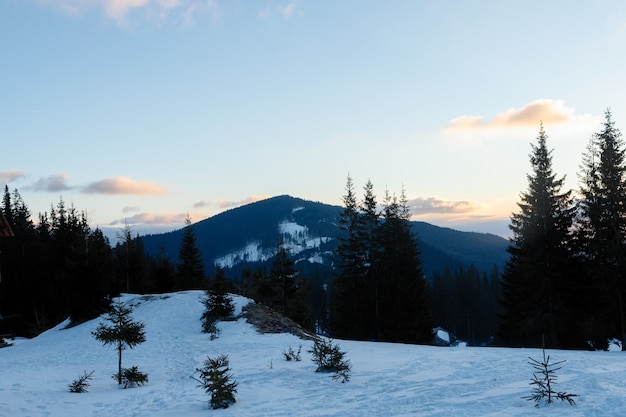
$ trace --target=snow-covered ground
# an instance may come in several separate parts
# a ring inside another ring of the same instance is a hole
[[[149,373],[149,383],[139,388],[120,389],[111,376],[118,368],[115,348],[102,346],[91,334],[101,320],[97,319],[69,329],[63,329],[63,324],[31,340],[16,341],[15,346],[0,349],[0,417],[43,417],[208,416],[434,416],[626,416],[626,355],[618,352],[549,351],[552,361],[567,360],[558,372],[557,390],[578,394],[575,407],[561,402],[538,408],[521,397],[529,394],[532,369],[528,363],[528,356],[541,359],[541,350],[484,348],[451,348],[336,340],[352,364],[352,380],[343,384],[315,371],[316,367],[307,351],[313,344],[289,334],[259,334],[244,320],[220,323],[221,335],[211,342],[209,335],[201,333],[200,322],[202,293],[191,291],[150,297],[125,295],[122,300],[134,306],[133,319],[145,321],[147,342],[123,353],[123,366],[137,365],[141,371]],[[223,354],[229,354],[233,377],[239,383],[236,404],[225,410],[209,410],[208,397],[190,377],[208,356]],[[81,394],[69,393],[67,385],[86,371],[95,371],[89,392]],[[282,353],[291,347],[295,350],[302,344],[302,362],[286,362]],[[241,297],[234,297],[239,309],[248,301]]]

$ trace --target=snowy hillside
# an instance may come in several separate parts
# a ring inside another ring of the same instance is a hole
[[[291,221],[283,221],[277,226],[281,243],[295,259],[296,262],[303,260],[297,255],[305,251],[309,251],[309,256],[305,259],[312,263],[323,263],[323,256],[332,257],[332,251],[322,254],[319,249],[323,243],[327,243],[334,239],[331,237],[312,237],[309,233],[308,227]],[[224,268],[231,268],[243,262],[264,262],[276,255],[278,245],[274,245],[269,248],[264,248],[261,241],[255,241],[246,243],[244,248],[232,252],[226,255],[216,258],[213,263],[218,266]]]
[[[205,416],[463,416],[626,416],[626,356],[620,352],[549,351],[553,360],[566,360],[558,374],[557,389],[579,395],[575,407],[561,402],[536,409],[532,403],[520,398],[530,393],[531,366],[527,364],[528,356],[541,359],[541,350],[482,348],[454,348],[345,341],[337,341],[352,365],[352,379],[344,384],[332,380],[328,374],[318,374],[307,350],[313,342],[301,340],[290,334],[260,334],[244,320],[220,323],[221,335],[214,341],[200,331],[201,292],[191,291],[165,295],[143,296],[124,295],[123,300],[134,307],[133,319],[145,321],[147,342],[124,352],[124,367],[135,365],[149,374],[149,383],[139,388],[120,389],[111,376],[117,369],[117,357],[114,348],[103,346],[90,335],[100,321],[96,320],[65,330],[63,324],[31,340],[17,340],[15,346],[0,349],[0,417],[46,417]],[[208,410],[208,397],[190,377],[208,355],[213,357],[223,353],[229,355],[233,375],[238,384],[237,403],[227,410]],[[68,392],[67,385],[86,371],[94,371],[89,393],[77,394]],[[302,362],[286,362],[281,353],[291,347],[296,349],[302,344]],[[247,299],[235,297],[239,312]]]

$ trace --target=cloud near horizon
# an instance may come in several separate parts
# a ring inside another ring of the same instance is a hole
[[[36,182],[32,185],[26,188],[32,189],[33,191],[46,192],[54,192],[65,191],[69,190],[73,188],[67,184],[69,176],[62,174],[57,174],[55,175],[51,175],[45,178],[41,178]]]
[[[19,170],[11,170],[7,171],[0,171],[0,183],[2,183],[6,184],[10,182],[14,181],[18,179],[23,178],[26,176],[24,172]]]
[[[272,196],[267,195],[263,196],[251,196],[241,201],[233,202],[235,201],[229,201],[221,200],[217,202],[217,207],[220,209],[227,209],[237,207],[248,204],[256,202],[270,198]]]
[[[187,215],[186,213],[139,213],[134,215],[112,221],[109,225],[113,226],[126,224],[131,225],[138,224],[161,225],[167,225],[184,224],[184,220]]]
[[[494,116],[491,120],[485,121],[483,116],[472,116],[466,115],[460,116],[451,120],[446,130],[468,130],[502,128],[531,127],[537,127],[541,121],[545,125],[550,125],[563,124],[572,120],[575,116],[575,109],[566,107],[563,100],[541,99],[529,103],[518,109],[510,109]]]
[[[479,206],[475,203],[468,201],[447,201],[435,198],[436,197],[429,197],[427,198],[419,198],[413,199],[408,202],[409,208],[412,215],[441,214],[466,214],[478,210]]]
[[[94,182],[82,188],[81,192],[88,194],[110,194],[117,195],[121,194],[142,195],[153,195],[153,196],[165,194],[164,188],[161,186],[148,181],[139,181],[124,177],[114,177]]]
[[[208,217],[206,213],[194,212],[196,213],[149,213],[143,212],[127,217],[114,220],[108,224],[109,226],[132,225],[166,226],[181,226],[185,224],[186,217],[189,216],[194,224],[195,223]]]
[[[142,210],[139,207],[135,206],[126,206],[122,208],[122,213],[124,213],[138,212]]]

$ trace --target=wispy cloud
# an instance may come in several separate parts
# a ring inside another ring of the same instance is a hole
[[[94,8],[102,11],[106,17],[114,20],[121,25],[126,25],[128,16],[132,10],[142,11],[144,19],[153,19],[157,16],[159,21],[165,20],[176,12],[175,16],[176,20],[181,21],[185,24],[191,23],[200,12],[207,13],[215,20],[219,15],[219,8],[216,0],[42,0],[43,4],[49,5],[65,13],[76,15],[80,15]]]
[[[574,116],[574,109],[566,107],[563,100],[557,100],[544,99],[531,102],[518,109],[513,108],[494,116],[491,120],[487,120],[482,116],[472,116],[466,115],[460,116],[450,121],[447,129],[462,130],[486,129],[499,128],[511,128],[532,126],[537,127],[541,121],[545,125],[560,124],[565,123],[571,120]]]
[[[209,201],[199,201],[193,204],[193,208],[197,209],[202,208],[209,207],[213,205],[213,203]]]
[[[141,210],[139,207],[135,206],[126,206],[122,208],[122,213],[127,213],[140,212]]]
[[[295,1],[290,3],[273,8],[267,6],[258,11],[258,17],[261,19],[267,19],[273,16],[278,16],[285,20],[289,20],[297,16],[301,16],[303,13]]]
[[[73,188],[67,184],[69,177],[64,174],[58,174],[54,175],[51,175],[45,178],[40,179],[32,185],[26,188],[34,191],[51,192],[56,192],[69,190]]]
[[[197,212],[173,213],[152,213],[142,212],[129,216],[125,216],[109,223],[109,226],[131,225],[154,226],[166,226],[179,227],[185,224],[186,217],[189,216],[194,224],[195,223],[208,217],[206,213]]]
[[[148,225],[177,225],[184,224],[184,220],[187,215],[186,213],[139,213],[134,215],[115,220],[110,223],[111,226],[115,226],[124,224],[133,225],[137,224]]]
[[[124,177],[116,177],[94,182],[82,188],[81,192],[88,194],[120,194],[143,195],[161,195],[165,194],[165,189],[161,186],[148,181],[139,181]]]
[[[527,137],[539,128],[540,123],[550,127],[551,138],[554,133],[561,134],[572,132],[583,132],[592,131],[598,124],[601,119],[600,115],[577,114],[574,108],[566,107],[564,100],[552,99],[539,99],[531,102],[519,108],[513,108],[497,114],[489,119],[479,115],[462,115],[451,120],[443,131],[444,137],[454,139],[454,144],[463,146],[480,144],[486,139],[514,137],[519,136]]]
[[[15,181],[16,180],[25,177],[25,173],[19,170],[10,170],[8,171],[0,171],[0,184],[4,184]]]
[[[432,197],[426,198],[417,198],[409,201],[408,203],[410,210],[413,215],[436,214],[454,214],[469,213],[478,210],[479,206],[475,203],[470,201],[447,201]]]
[[[237,207],[248,204],[263,200],[271,197],[267,195],[265,196],[251,196],[241,201],[230,201],[220,200],[217,204],[218,209],[225,209]]]
[[[289,19],[293,17],[295,15],[297,6],[295,2],[292,2],[284,6],[279,7],[279,11],[281,16],[285,19]]]

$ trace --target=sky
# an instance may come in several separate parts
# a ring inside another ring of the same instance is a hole
[[[601,129],[605,111],[610,108],[617,128],[626,130],[626,3],[619,1],[440,1],[395,1],[391,2],[303,0],[290,1],[162,0],[0,0],[0,184],[18,190],[36,219],[61,201],[87,213],[90,225],[109,233],[127,225],[142,234],[179,229],[187,215],[195,222],[240,205],[283,194],[340,206],[349,174],[360,197],[369,179],[380,202],[386,191],[399,196],[403,188],[412,206],[413,219],[455,229],[509,235],[508,222],[528,184],[529,154],[543,122],[557,175],[566,177],[566,189],[578,189],[577,173],[590,137]]]

